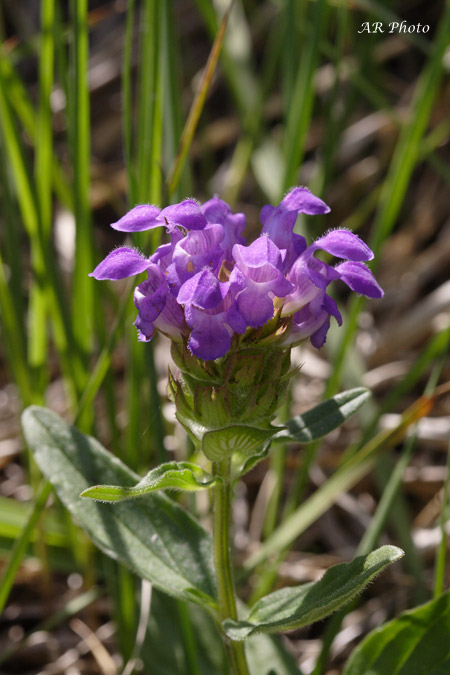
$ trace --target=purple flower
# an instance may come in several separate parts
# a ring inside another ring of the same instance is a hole
[[[308,249],[311,254],[319,249],[331,254],[336,257],[342,258],[354,261],[368,261],[373,259],[374,255],[370,248],[357,236],[348,230],[342,229],[337,229],[329,232],[325,235],[314,242]]]
[[[177,302],[183,305],[194,305],[201,309],[211,309],[217,306],[224,299],[228,292],[230,286],[229,282],[220,282],[208,266],[186,281],[181,287],[177,297]]]
[[[149,261],[137,251],[133,249],[122,247],[112,251],[89,275],[99,280],[117,280],[126,278],[140,273],[145,271],[149,265]]]
[[[299,213],[314,215],[329,213],[330,209],[323,201],[316,197],[306,188],[297,187],[290,191],[280,203],[278,207],[267,205],[261,209],[261,221],[263,225],[262,233],[267,233],[278,247],[287,251],[285,262],[284,271],[288,270],[294,261],[306,248],[306,242],[303,236],[294,233],[293,229]]]
[[[165,271],[172,262],[173,255],[176,244],[184,238],[183,233],[176,227],[171,233],[170,231],[171,241],[166,244],[162,244],[156,249],[155,253],[150,256],[149,260],[154,263],[158,263],[163,270]]]
[[[372,273],[363,263],[347,261],[338,265],[334,271],[339,274],[339,278],[352,290],[365,296],[371,298],[379,298],[383,297],[384,293]]]
[[[156,328],[176,341],[180,341],[182,337],[184,328],[184,317],[182,309],[169,292],[164,274],[158,266],[152,263],[147,269],[148,279],[137,286],[134,292],[134,302],[139,314],[135,323],[138,333],[138,340],[147,342],[153,338]]]
[[[330,326],[330,317],[334,316],[340,326],[342,323],[342,318],[335,302],[332,298],[321,290],[317,295],[301,309],[294,314],[291,332],[285,340],[283,344],[290,345],[297,344],[309,338],[314,347],[318,348],[322,347],[325,342],[327,333]]]
[[[282,302],[281,316],[293,315],[293,328],[289,338],[292,344],[311,336],[311,343],[318,348],[324,344],[330,323],[329,318],[332,314],[341,325],[342,320],[335,303],[325,292],[330,282],[341,279],[353,290],[372,298],[382,297],[383,293],[371,272],[362,262],[373,259],[373,252],[358,236],[347,230],[340,229],[331,231],[306,248],[293,264],[286,276],[295,288]],[[346,258],[347,261],[333,267],[315,258],[313,253],[322,250],[337,257]]]
[[[200,358],[206,360],[214,360],[223,356],[230,350],[233,333],[243,334],[246,329],[246,325],[235,304],[231,292],[227,292],[223,300],[213,308],[203,310],[194,304],[186,304],[185,309],[186,321],[191,330],[188,346],[191,352]]]
[[[248,326],[255,327],[263,325],[273,317],[274,311],[273,300],[275,296],[284,297],[292,290],[293,286],[284,276],[281,271],[285,250],[283,254],[268,236],[263,235],[249,246],[245,247],[237,244],[233,248],[233,254],[236,264],[230,276],[231,289],[236,299],[238,309]]]
[[[342,319],[336,304],[327,292],[331,282],[342,281],[353,291],[374,298],[382,297],[383,292],[365,263],[373,258],[372,250],[358,237],[346,229],[331,230],[308,247],[305,238],[293,232],[298,213],[316,215],[328,213],[329,207],[305,188],[295,188],[287,194],[277,207],[267,205],[261,210],[262,233],[253,243],[246,245],[242,235],[246,220],[242,213],[233,213],[230,206],[216,196],[202,205],[191,199],[161,209],[150,205],[138,205],[111,227],[124,232],[136,232],[164,226],[170,239],[147,258],[133,248],[122,247],[111,252],[90,275],[99,280],[116,280],[146,272],[148,277],[135,288],[134,299],[138,314],[135,324],[141,341],[151,341],[156,329],[178,342],[184,342],[195,356],[204,360],[214,360],[224,356],[232,347],[239,349],[239,336],[249,333],[250,343],[259,335],[251,330],[264,326],[279,312],[284,330],[273,335],[284,349],[309,338],[315,347],[321,347],[325,341],[332,316],[341,325]],[[320,250],[340,260],[336,266],[326,263],[315,256]]]
[[[172,257],[172,262],[167,268],[167,279],[172,292],[175,297],[185,281],[206,267],[217,272],[223,259],[223,251],[220,244],[224,236],[223,227],[219,224],[210,224],[200,231],[191,231],[174,246]]]
[[[126,214],[118,221],[111,224],[111,228],[124,232],[136,232],[148,230],[163,225],[165,222],[159,222],[157,219],[160,213],[160,209],[151,205],[143,204],[135,207]]]
[[[191,330],[188,346],[192,353],[204,360],[214,360],[226,354],[229,350],[234,332],[241,334],[246,331],[246,324],[239,311],[230,290],[230,282],[220,282],[208,266],[185,282],[178,293],[177,300],[180,304],[184,305],[186,321]]]
[[[177,204],[169,206],[162,210],[159,215],[160,219],[168,223],[171,229],[177,226],[182,227],[187,230],[203,230],[207,224],[207,221],[205,217],[202,213],[199,204],[194,200],[188,199]]]
[[[244,214],[240,213],[233,214],[228,204],[216,196],[204,204],[203,203],[202,211],[209,223],[220,223],[223,227],[224,233],[224,237],[220,244],[224,254],[225,260],[229,262],[233,261],[232,254],[232,249],[235,244],[244,244],[245,240],[242,233],[245,228],[246,223]]]

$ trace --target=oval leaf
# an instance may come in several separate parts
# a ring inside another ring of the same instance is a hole
[[[60,499],[91,537],[98,547],[108,555],[118,560],[141,577],[149,580],[159,589],[177,598],[214,606],[216,593],[212,558],[211,541],[207,532],[181,507],[164,495],[154,494],[136,503],[125,502],[112,506],[80,498],[80,494],[99,479],[132,488],[139,479],[137,475],[103,448],[98,441],[79,432],[50,410],[33,405],[24,412],[22,422],[26,440],[44,474],[53,485]]]
[[[152,469],[146,476],[133,487],[113,485],[97,485],[89,488],[81,493],[80,497],[87,497],[98,501],[109,502],[117,502],[139,497],[152,492],[168,489],[186,491],[197,491],[210,488],[221,479],[206,472],[199,466],[189,462],[169,462]]]
[[[292,419],[286,423],[286,429],[277,435],[273,441],[295,441],[306,444],[321,438],[340,426],[350,417],[367,401],[371,394],[369,390],[359,387],[338,394],[308,411]]]
[[[450,594],[448,591],[438,598],[415,609],[405,612],[382,627],[371,632],[353,652],[344,670],[344,675],[364,675],[368,673],[373,675],[443,675],[450,672]]]
[[[291,630],[303,627],[323,619],[342,607],[362,591],[367,584],[388,565],[400,559],[404,554],[402,550],[393,546],[384,546],[365,556],[361,556],[349,563],[344,563],[331,567],[319,581],[305,584],[299,587],[283,588],[264,597],[253,606],[246,620],[242,621],[225,620],[223,625],[228,636],[234,640],[242,640],[256,633],[273,633]]]

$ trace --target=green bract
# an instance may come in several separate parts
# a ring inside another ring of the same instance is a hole
[[[215,362],[204,362],[193,356],[184,345],[172,344],[172,356],[179,369],[177,377],[171,374],[169,380],[169,393],[176,406],[176,414],[197,448],[203,451],[207,458],[214,462],[218,462],[238,451],[245,457],[259,454],[265,445],[281,430],[271,424],[277,409],[286,394],[289,379],[295,371],[290,368],[290,350],[267,344],[263,349],[250,346],[233,351]]]

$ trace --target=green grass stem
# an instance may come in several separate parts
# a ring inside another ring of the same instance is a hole
[[[206,64],[199,87],[192,103],[191,108],[182,133],[177,154],[167,177],[167,188],[169,196],[173,195],[179,183],[181,173],[185,163],[199,121],[218,61],[224,39],[230,11],[230,7],[223,17]]]
[[[43,481],[37,493],[34,505],[31,508],[27,520],[19,537],[16,541],[9,561],[3,574],[0,585],[0,612],[3,611],[20,565],[27,548],[32,533],[37,524],[41,514],[43,511],[48,498],[52,491],[52,485],[46,481]]]
[[[161,96],[160,66],[158,57],[159,53],[161,18],[161,4],[156,0],[145,0],[142,7],[140,21],[141,37],[138,110],[137,146],[137,195],[131,195],[131,199],[137,203],[145,203],[154,199],[154,186],[158,183],[155,174],[161,171],[159,148],[159,144],[155,147],[156,130],[159,126],[159,111],[162,105]]]
[[[357,549],[357,555],[366,555],[375,548],[386,524],[394,512],[396,520],[398,516],[398,496],[401,490],[404,473],[410,462],[416,449],[417,437],[417,424],[415,427],[404,442],[402,451],[394,466],[391,461],[391,465],[385,473],[381,497],[374,515]],[[407,536],[401,536],[402,544],[410,554],[409,566],[413,575],[420,583],[415,589],[414,593],[418,602],[426,601],[423,584],[423,570],[420,560],[412,542],[410,523],[405,520],[401,513],[398,531],[404,528]],[[322,648],[313,673],[317,675],[323,672],[329,657],[329,652],[334,639],[340,630],[343,619],[353,609],[357,602],[337,613],[327,625],[322,643]],[[440,357],[430,376],[424,394],[431,394],[437,384],[445,361]],[[439,557],[442,553],[439,548],[436,569],[439,568]],[[446,551],[446,534],[442,539]]]
[[[448,519],[447,517],[450,500],[450,442],[447,452],[447,475],[442,490],[442,502],[440,520],[441,540],[437,552],[435,564],[433,597],[437,598],[444,592],[446,576],[446,564],[447,556],[448,536],[446,526]]]
[[[22,328],[23,326],[21,319],[17,311],[18,309],[9,287],[5,270],[5,266],[0,253],[0,314],[2,321],[2,334],[4,343],[8,350],[10,358],[9,361],[13,376],[18,386],[24,406],[32,403],[34,399],[33,386],[26,363],[26,344]]]
[[[85,371],[82,377],[82,389],[87,381],[88,357],[92,348],[94,305],[94,285],[88,276],[93,268],[93,246],[90,201],[90,112],[88,79],[88,51],[89,53],[87,14],[88,9],[87,0],[72,0],[71,5],[72,28],[71,45],[71,60],[69,72],[69,111],[70,131],[69,138],[74,170],[74,209],[76,225],[75,256],[72,284],[72,321],[77,350]]]
[[[312,22],[313,30],[305,39],[300,59],[300,64],[286,122],[284,142],[284,154],[286,165],[283,183],[283,191],[298,183],[298,169],[302,162],[304,156],[306,139],[310,126],[314,102],[314,84],[313,75],[317,66],[319,57],[319,44],[326,25],[325,21],[327,4],[324,0],[317,0],[312,9]]]
[[[354,485],[373,468],[378,457],[402,437],[408,427],[429,411],[431,403],[430,399],[420,399],[402,415],[402,420],[395,429],[381,432],[365,445],[358,454],[351,458],[343,465],[290,516],[277,529],[244,564],[244,569],[248,572],[264,561],[291,545],[300,534],[316,520],[319,516],[323,514],[341,492],[349,489]]]
[[[127,8],[122,73],[122,93],[123,127],[124,151],[125,166],[128,180],[129,205],[133,206],[136,198],[137,200],[137,186],[136,169],[133,159],[133,117],[132,110],[133,106],[132,83],[132,50],[134,33],[135,11],[135,0],[129,0]]]

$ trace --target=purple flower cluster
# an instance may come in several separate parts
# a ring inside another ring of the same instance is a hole
[[[99,280],[116,280],[147,272],[147,279],[135,287],[134,300],[139,314],[135,323],[140,341],[151,341],[156,329],[178,342],[187,339],[190,351],[203,360],[213,360],[225,355],[230,349],[233,336],[264,325],[276,314],[288,329],[283,332],[283,345],[288,347],[309,338],[314,346],[319,348],[324,344],[332,315],[341,324],[342,318],[334,300],[325,292],[332,281],[341,280],[354,291],[372,298],[380,298],[384,293],[364,262],[374,258],[371,249],[356,235],[345,229],[332,230],[308,247],[304,238],[293,231],[298,213],[313,215],[329,213],[329,207],[306,188],[298,187],[289,192],[277,207],[266,205],[261,212],[262,231],[258,239],[246,246],[242,233],[245,227],[245,216],[240,213],[234,214],[225,202],[216,197],[201,205],[189,199],[163,209],[148,205],[138,205],[111,227],[122,232],[136,232],[164,226],[171,240],[159,247],[148,259],[135,249],[123,247],[112,251],[90,275]],[[314,256],[319,249],[343,261],[333,267]]]

